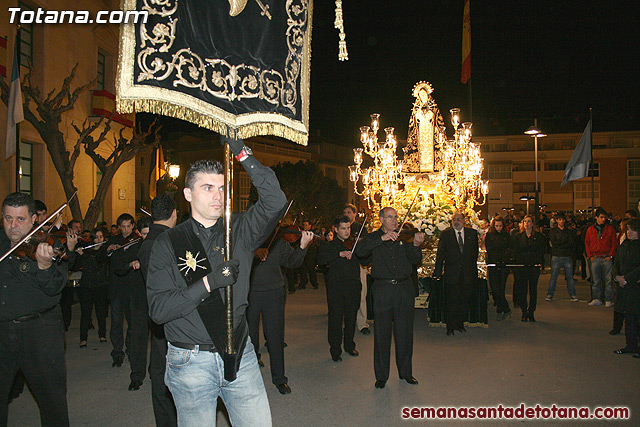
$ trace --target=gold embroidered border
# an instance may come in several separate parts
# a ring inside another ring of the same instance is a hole
[[[285,138],[302,145],[308,145],[308,135],[310,91],[310,64],[313,2],[308,0],[307,28],[305,32],[300,80],[302,112],[302,121],[294,120],[281,114],[264,112],[248,113],[237,116],[192,96],[162,88],[135,84],[134,79],[135,52],[136,42],[134,24],[123,24],[120,28],[120,43],[118,69],[116,80],[116,108],[119,113],[144,112],[165,115],[185,120],[223,135],[238,137],[244,139],[260,135],[271,135]],[[136,10],[136,0],[121,0],[121,10]]]

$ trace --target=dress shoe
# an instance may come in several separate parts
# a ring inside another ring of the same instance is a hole
[[[370,335],[371,332],[369,328],[367,327],[363,327],[365,328],[360,329],[360,333],[364,335]]]
[[[614,353],[619,354],[636,353],[637,351],[638,350],[629,349],[625,347],[626,348],[617,349],[619,350],[614,350]]]
[[[260,368],[264,367],[265,365],[263,361],[259,358],[258,359],[258,364]]]
[[[359,352],[358,351],[354,349],[355,350],[347,351],[345,352],[352,356],[355,357],[359,356]]]
[[[100,337],[100,343],[107,343],[107,341],[106,337]]]
[[[342,361],[342,357],[339,355],[334,355],[336,356],[332,356],[332,360],[335,362],[337,362]]]
[[[454,335],[454,330],[449,328],[447,328],[446,335],[448,336],[450,336]]]
[[[385,387],[386,383],[386,381],[381,380],[377,380],[375,383],[375,388],[382,389]]]
[[[620,334],[620,330],[614,329],[613,329],[609,331],[609,334],[612,335],[616,335]]]
[[[129,391],[134,391],[139,390],[141,385],[142,385],[142,381],[133,379],[135,380],[132,380],[128,388]]]
[[[80,341],[79,346],[81,348],[87,348],[87,341]]]
[[[283,383],[285,384],[280,384],[276,385],[277,388],[281,395],[282,394],[290,394],[291,392],[291,388],[287,385],[289,384]]]
[[[419,381],[412,376],[411,377],[403,378],[401,376],[401,379],[405,380],[408,384],[415,385],[417,385]]]
[[[463,326],[459,328],[458,327],[457,331],[463,333],[467,332],[465,331],[467,330],[463,327],[465,326]]]
[[[121,367],[123,363],[123,358],[121,357],[114,357],[113,360],[112,367]]]
[[[528,320],[531,322],[536,322],[536,320],[533,313],[530,313],[528,316]]]

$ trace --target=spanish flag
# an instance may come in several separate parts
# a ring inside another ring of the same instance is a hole
[[[465,0],[464,5],[463,23],[462,46],[462,60],[461,83],[466,84],[471,76],[471,36],[470,13],[470,0]]]
[[[154,199],[157,194],[157,181],[163,177],[167,173],[165,168],[165,164],[164,160],[162,147],[159,146],[154,148],[152,153],[150,165],[149,184],[149,191],[150,199]]]

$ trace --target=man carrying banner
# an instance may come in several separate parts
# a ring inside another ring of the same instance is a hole
[[[233,259],[223,262],[224,232],[222,217],[224,205],[224,179],[222,165],[218,162],[203,160],[194,163],[187,172],[184,193],[185,198],[191,205],[191,217],[183,223],[159,235],[152,249],[147,279],[147,288],[150,315],[153,321],[164,325],[168,346],[165,381],[173,396],[177,411],[178,425],[202,426],[215,422],[217,401],[219,395],[225,404],[232,424],[238,426],[271,426],[271,416],[266,393],[253,346],[250,340],[245,316],[252,259],[254,251],[276,224],[286,204],[286,199],[273,172],[259,163],[241,140],[229,140],[231,150],[244,167],[258,191],[259,200],[244,213],[234,216],[232,221]],[[225,349],[225,311],[221,290],[233,284],[234,333],[236,354],[226,354]]]

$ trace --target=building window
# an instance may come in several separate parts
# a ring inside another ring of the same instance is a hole
[[[528,162],[524,163],[514,163],[513,166],[513,170],[516,171],[534,171],[535,169],[535,162]],[[538,170],[540,170],[540,164],[538,164]]]
[[[575,199],[592,199],[591,188],[591,182],[574,182],[574,195]],[[600,193],[599,182],[595,182],[594,199],[600,199]]]
[[[593,171],[593,176],[595,177],[599,177],[599,164],[598,162],[594,162],[591,167],[591,165],[590,165],[588,177],[592,176],[592,169]]]
[[[26,193],[32,195],[33,193],[33,179],[32,181],[33,172],[32,168],[33,164],[33,155],[32,151],[33,147],[31,143],[25,142],[20,142],[20,192]]]
[[[497,164],[495,165],[488,165],[488,179],[512,179],[512,169],[511,164]]]
[[[563,187],[561,187],[561,182],[555,181],[553,182],[544,182],[544,193],[571,193],[572,189],[570,185],[566,185]]]
[[[565,162],[545,162],[545,170],[548,171],[563,171],[567,168],[567,163]]]
[[[638,201],[640,201],[640,181],[628,181],[628,209],[632,209],[637,210],[638,208]]]
[[[630,159],[632,160],[628,160],[628,177],[640,177],[640,159]]]
[[[97,90],[105,90],[105,69],[106,71],[105,62],[105,56],[102,52],[98,52],[97,65]]]
[[[250,191],[251,187],[251,181],[248,175],[245,171],[240,171],[239,178],[239,188],[240,198],[239,205],[240,203],[239,210],[244,212],[248,207]]]
[[[534,193],[535,191],[535,183],[531,182],[521,183],[523,182],[519,183],[513,183],[513,192],[516,193]]]
[[[29,68],[33,65],[33,42],[34,38],[33,33],[34,28],[33,23],[23,23],[20,28],[20,65]],[[20,1],[18,4],[19,8],[24,11],[33,11],[33,8]]]

